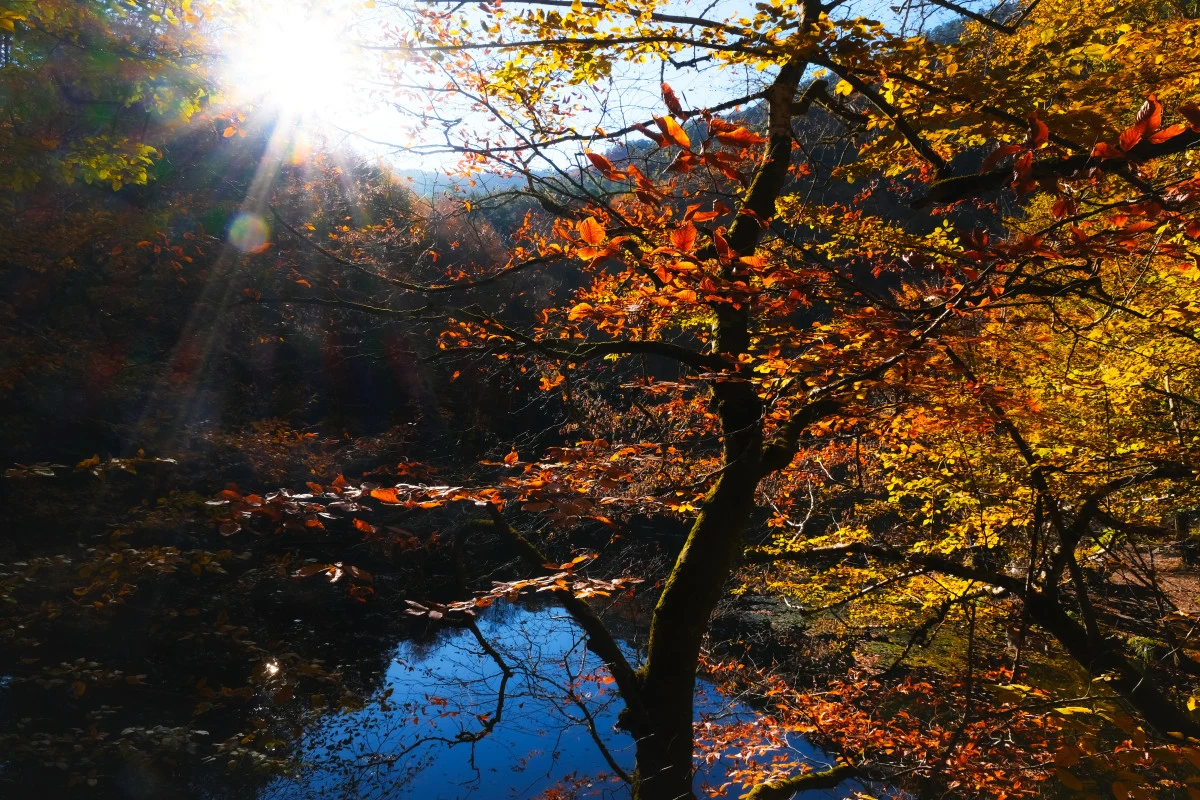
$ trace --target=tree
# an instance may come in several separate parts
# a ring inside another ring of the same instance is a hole
[[[935,5],[966,20],[958,40],[897,33],[838,2],[760,5],[753,14],[718,20],[621,3],[533,0],[490,5],[468,15],[436,4],[400,8],[412,27],[389,46],[404,69],[416,127],[445,129],[446,144],[412,144],[415,154],[461,156],[467,174],[489,169],[522,180],[523,188],[471,201],[483,209],[515,194],[534,199],[551,218],[526,217],[504,258],[423,282],[387,275],[393,264],[340,260],[417,296],[442,296],[574,265],[567,302],[538,308],[536,325],[513,323],[496,303],[463,304],[450,311],[440,347],[452,353],[484,352],[541,375],[541,387],[580,409],[583,440],[527,463],[514,450],[493,487],[447,492],[400,485],[385,500],[434,504],[468,498],[489,506],[490,528],[509,540],[535,571],[548,561],[505,511],[515,507],[562,524],[624,512],[668,510],[691,518],[691,530],[657,599],[645,664],[635,670],[569,580],[556,592],[612,672],[626,705],[622,724],[638,743],[633,795],[642,799],[693,797],[693,690],[708,621],[767,506],[787,535],[750,553],[750,561],[818,563],[865,555],[890,584],[915,571],[964,581],[942,611],[979,600],[1012,601],[1088,671],[1113,675],[1112,685],[1160,735],[1200,733],[1178,703],[1139,670],[1106,631],[1081,562],[1092,546],[1112,554],[1113,535],[1135,537],[1153,514],[1190,503],[1196,456],[1182,408],[1191,402],[1192,286],[1197,185],[1188,168],[1200,134],[1193,24],[1179,12],[1146,2],[1115,11],[1046,1],[986,15],[949,1]],[[632,120],[616,117],[617,79],[647,81],[649,60],[682,75],[737,70],[763,75],[756,90],[691,109],[662,81],[663,112]],[[830,476],[820,494],[835,518],[856,521],[836,535],[788,525],[800,488],[814,483],[816,463]],[[1061,369],[1029,373],[1031,360],[1078,371],[1077,357],[1117,374],[1094,393],[1063,397]],[[841,459],[840,476],[870,472],[844,488],[819,459],[833,448]],[[1150,483],[1163,495],[1152,509],[1121,494]],[[1018,564],[1012,570],[971,557],[1002,546]],[[824,133],[833,125],[854,156],[837,163]],[[947,215],[947,221],[894,210],[900,200]],[[803,777],[757,793],[782,796],[807,785]],[[1135,410],[1136,425],[1113,427],[1119,408]],[[825,188],[829,179],[851,181],[850,198]],[[1118,368],[1107,362],[1115,351],[1137,353]],[[855,440],[852,458],[830,438]],[[814,783],[853,774],[851,765]]]

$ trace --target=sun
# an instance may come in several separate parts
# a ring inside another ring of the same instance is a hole
[[[333,3],[260,2],[247,9],[231,33],[226,48],[227,59],[226,80],[234,100],[273,110],[282,116],[299,119],[312,117],[335,118],[344,114],[361,72],[361,52],[354,43],[351,29],[352,21],[345,11],[345,5]]]

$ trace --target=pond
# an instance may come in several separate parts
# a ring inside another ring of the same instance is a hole
[[[260,794],[261,800],[308,800],[312,798],[371,798],[376,800],[494,798],[531,798],[556,788],[572,788],[584,796],[615,798],[629,795],[615,769],[632,770],[634,744],[629,736],[613,729],[622,703],[567,614],[556,606],[501,604],[484,613],[474,628],[442,628],[429,640],[399,642],[377,693],[362,710],[324,717],[302,736],[295,773],[272,781]],[[718,694],[713,686],[702,681],[698,687],[697,713],[710,720],[727,722],[752,717],[751,708]],[[791,745],[819,770],[831,759],[799,739]],[[725,765],[719,760],[702,772],[696,784],[721,785]],[[855,786],[845,785],[836,790],[808,793],[806,797],[850,797]]]

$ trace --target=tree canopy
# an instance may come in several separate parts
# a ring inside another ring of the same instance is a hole
[[[225,205],[226,241],[202,296],[238,334],[326,327],[361,341],[373,325],[398,332],[434,373],[435,392],[489,385],[488,396],[535,407],[466,466],[404,463],[398,476],[314,475],[307,494],[224,491],[212,503],[217,535],[246,536],[343,524],[378,537],[369,511],[419,510],[454,521],[459,587],[446,603],[413,597],[408,615],[468,627],[482,609],[524,591],[546,592],[568,612],[620,694],[619,730],[595,739],[631,738],[635,763],[617,767],[637,800],[694,798],[696,763],[725,754],[732,764],[716,794],[776,799],[853,780],[913,796],[1041,796],[1048,785],[1100,797],[1195,796],[1200,764],[1193,522],[1200,465],[1200,26],[1193,2],[906,3],[876,21],[853,0],[719,4],[498,0],[468,7],[452,2],[378,3],[378,21],[359,45],[380,60],[380,89],[398,116],[393,153],[453,166],[460,187],[434,202],[394,188],[387,165],[354,171],[321,154],[320,175],[287,162],[260,109],[227,106],[202,66],[220,5],[5,4],[0,24],[11,32],[0,84],[9,114],[0,126],[0,174],[12,237],[0,249],[5,270],[62,270],[60,216],[37,218],[38,207],[84,208],[106,237],[98,263],[149,250],[189,272],[201,206]],[[814,685],[715,649],[709,623],[731,595],[781,597],[840,641],[845,675]],[[595,530],[612,546],[644,520],[680,520],[687,530],[660,576],[596,558]],[[759,698],[754,719],[700,726],[694,707],[699,676]],[[490,586],[461,561],[463,541],[495,540],[522,563],[519,576]],[[653,604],[644,651],[629,652],[604,608],[620,595]],[[320,558],[291,575],[341,580],[368,603],[372,579],[347,556]],[[152,237],[132,186],[158,183],[173,207]],[[1042,680],[1028,644],[1036,638],[1081,692]],[[788,750],[788,735],[804,735],[836,756],[818,772]],[[953,667],[913,665],[940,635],[959,642]],[[253,148],[259,172],[232,170],[227,148]],[[251,247],[238,247],[238,213],[264,228]],[[168,171],[188,161],[211,179],[185,181]],[[202,339],[218,325],[192,319],[182,330]]]

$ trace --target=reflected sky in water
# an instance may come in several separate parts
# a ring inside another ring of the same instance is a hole
[[[478,623],[479,638],[468,628],[443,627],[428,640],[400,642],[395,651],[383,685],[362,711],[324,717],[303,739],[299,755],[304,766],[292,776],[275,780],[260,794],[261,800],[306,800],[310,798],[357,798],[377,800],[487,798],[532,798],[555,786],[577,788],[581,797],[621,798],[630,795],[603,752],[622,770],[633,771],[633,739],[613,727],[622,704],[615,688],[599,668],[600,660],[585,649],[583,638],[564,611],[554,606],[532,607],[501,604],[484,613]],[[697,694],[697,712],[727,722],[754,714],[748,707],[728,700],[702,681]],[[829,761],[820,751],[799,740],[793,744],[820,769]],[[722,783],[723,763],[705,768],[697,782]],[[833,798],[850,796],[849,784],[836,791],[806,795]]]

